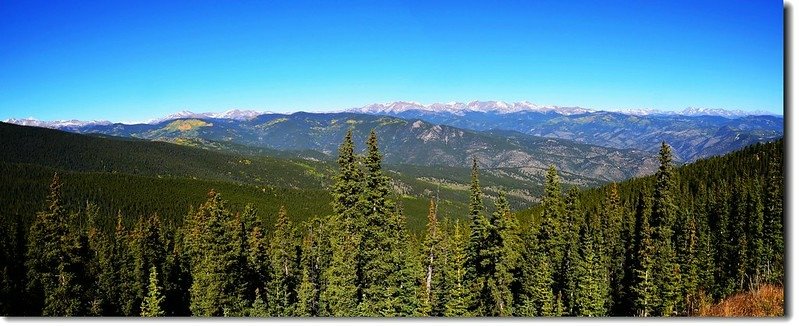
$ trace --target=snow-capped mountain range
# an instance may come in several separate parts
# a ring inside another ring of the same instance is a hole
[[[144,124],[156,124],[165,121],[180,119],[209,119],[207,118],[238,120],[241,121],[249,120],[262,114],[271,113],[263,111],[233,109],[223,112],[214,112],[196,113],[191,111],[185,110],[160,118],[149,120]],[[106,120],[94,120],[90,121],[76,120],[65,120],[45,121],[32,118],[19,119],[11,118],[3,121],[3,122],[26,126],[31,126],[58,129],[67,129],[76,128],[94,125],[110,125],[114,123]]]
[[[358,107],[347,111],[351,112],[377,114],[398,113],[413,110],[460,114],[468,112],[488,112],[501,114],[525,111],[554,112],[565,115],[570,115],[590,112],[593,110],[577,107],[565,107],[549,105],[539,105],[527,101],[521,102],[510,103],[502,101],[474,101],[466,103],[460,102],[436,103],[425,105],[417,102],[397,101],[399,102],[371,104],[360,108]]]
[[[540,105],[527,101],[510,103],[502,101],[472,101],[467,103],[455,102],[425,104],[409,101],[395,101],[397,102],[371,104],[358,108],[354,108],[342,111],[347,112],[374,114],[394,114],[412,111],[420,111],[428,113],[441,113],[457,115],[462,115],[468,112],[478,112],[498,114],[507,114],[521,112],[551,112],[567,116],[602,111],[579,107],[568,107],[552,105]],[[716,116],[732,118],[750,115],[773,115],[764,111],[748,112],[737,110],[728,110],[717,108],[696,108],[690,107],[677,112],[648,109],[614,110],[614,112],[638,116],[653,115]],[[185,110],[160,118],[149,120],[145,124],[155,124],[165,121],[190,118],[197,119],[227,119],[244,121],[272,112],[234,109],[223,112],[211,112],[197,113]],[[93,125],[109,125],[114,123],[106,120],[95,120],[89,121],[69,120],[44,121],[33,118],[25,118],[21,119],[11,118],[3,121],[19,125],[64,129],[76,128]]]
[[[212,112],[196,113],[186,110],[181,111],[162,118],[154,119],[148,122],[150,124],[160,123],[160,122],[177,119],[186,119],[188,118],[201,119],[209,118],[237,120],[242,121],[249,120],[262,114],[268,113],[269,112],[264,112],[252,110],[244,110],[234,109],[219,113]]]
[[[40,127],[57,129],[66,128],[74,128],[93,125],[109,125],[113,123],[105,120],[100,121],[96,120],[89,121],[75,120],[76,119],[68,120],[44,121],[33,118],[27,118],[19,119],[11,118],[3,121],[4,122],[18,125]]]
[[[372,104],[359,108],[350,109],[349,112],[376,114],[393,114],[416,110],[437,113],[463,114],[467,112],[478,112],[504,114],[527,111],[540,112],[553,112],[563,115],[571,115],[602,111],[594,109],[579,107],[568,107],[552,105],[540,105],[527,101],[510,103],[502,101],[474,101],[466,103],[460,102],[436,103],[425,105],[417,102],[397,101],[398,102]],[[611,110],[615,112],[633,115],[651,115],[718,116],[730,118],[752,115],[773,115],[764,111],[747,112],[739,110],[727,110],[719,108],[699,108],[689,107],[680,111],[666,111],[650,109]]]

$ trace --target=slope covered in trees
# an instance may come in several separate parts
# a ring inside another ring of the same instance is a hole
[[[181,216],[188,205],[199,206],[205,193],[212,188],[220,190],[236,205],[252,202],[259,204],[252,196],[240,201],[239,194],[222,189],[243,188],[242,193],[254,194],[258,189],[266,195],[285,192],[312,208],[325,207],[319,215],[330,209],[326,195],[317,195],[330,187],[335,170],[335,162],[319,161],[281,157],[278,152],[240,146],[232,148],[230,144],[211,150],[159,142],[106,136],[73,134],[55,130],[0,123],[0,174],[10,190],[0,196],[0,209],[6,215],[31,215],[39,206],[26,204],[28,197],[40,203],[48,180],[54,171],[61,171],[64,177],[73,180],[66,185],[68,189],[74,189],[78,196],[68,196],[67,206],[76,210],[88,200],[107,210],[122,210],[125,216],[147,215],[156,211],[161,212],[167,222]],[[439,210],[442,215],[456,217],[465,214],[468,195],[469,168],[404,166],[385,166],[385,174],[391,177],[392,197],[403,204],[412,232],[419,233],[425,228],[428,198],[432,195],[440,197]],[[486,197],[496,197],[501,187],[506,189],[511,208],[522,208],[537,200],[538,190],[534,181],[518,178],[511,169],[495,168],[483,174],[489,185],[485,191]],[[275,212],[281,203],[271,202],[260,207],[264,211]],[[187,191],[191,191],[191,196],[176,196]],[[175,185],[199,185],[185,188]]]
[[[305,212],[288,207],[265,213],[250,205],[234,207],[221,192],[209,191],[203,204],[187,210],[179,221],[165,224],[159,212],[133,219],[102,213],[91,202],[78,212],[64,206],[70,196],[60,175],[54,176],[29,224],[5,217],[2,221],[0,311],[3,315],[280,316],[660,316],[698,315],[700,308],[732,294],[764,284],[783,285],[784,267],[782,141],[754,146],[727,156],[704,160],[677,169],[672,165],[670,147],[662,144],[656,175],[596,189],[564,192],[557,169],[548,169],[541,206],[513,214],[502,191],[487,204],[478,163],[473,161],[467,211],[460,217],[440,217],[436,197],[428,200],[427,228],[419,238],[409,231],[404,206],[392,196],[391,180],[384,172],[376,134],[369,135],[364,155],[356,153],[352,135],[348,133],[340,149],[329,198],[331,210],[325,215],[299,217]],[[98,226],[108,220],[117,221],[113,229]],[[276,214],[276,218],[267,221],[262,214]]]

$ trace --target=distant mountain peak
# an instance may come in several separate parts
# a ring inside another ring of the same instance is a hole
[[[747,112],[740,110],[729,110],[718,108],[702,108],[688,107],[679,112],[680,115],[693,116],[709,115],[710,116],[719,116],[731,118],[736,117],[741,117],[749,115],[771,115],[770,113],[763,111],[759,111]]]
[[[426,105],[411,101],[399,101],[387,103],[376,103],[345,111],[352,112],[374,114],[395,114],[407,111],[420,111],[432,113],[446,113],[462,115],[468,112],[478,112],[504,114],[522,112],[552,112],[564,115],[571,115],[602,111],[623,113],[622,114],[643,116],[650,115],[717,116],[729,118],[734,118],[752,115],[775,115],[764,111],[753,111],[731,110],[716,108],[701,108],[689,107],[679,111],[669,111],[645,108],[635,109],[599,110],[580,107],[568,107],[553,105],[541,105],[529,101],[509,102],[492,100],[488,101],[475,100],[467,103],[453,101],[444,103],[434,103]]]
[[[153,124],[176,119],[205,119],[210,118],[223,119],[240,120],[242,121],[251,119],[259,115],[266,113],[253,110],[248,110],[233,109],[223,112],[214,112],[196,113],[189,110],[185,110],[160,118],[151,120],[147,123]]]
[[[53,129],[62,129],[77,128],[92,125],[109,125],[113,123],[106,120],[99,120],[85,121],[73,119],[69,120],[63,120],[45,121],[36,119],[30,116],[29,118],[19,119],[12,118],[4,120],[3,122],[8,123],[25,126],[43,127]]]

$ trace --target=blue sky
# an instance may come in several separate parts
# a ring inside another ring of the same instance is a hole
[[[535,103],[606,109],[650,108],[664,110],[703,107],[782,112],[783,80],[783,1],[371,1],[192,1],[118,2],[107,4],[82,1],[71,3],[3,0],[0,6],[0,119],[34,117],[41,119],[106,119],[114,121],[142,121],[182,110],[223,111],[234,108],[277,111],[330,110],[357,107],[371,103],[407,100],[425,103],[478,100],[531,101]]]

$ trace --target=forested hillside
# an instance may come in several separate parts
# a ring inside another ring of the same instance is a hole
[[[535,180],[547,166],[553,164],[581,184],[590,184],[593,180],[618,181],[651,173],[657,165],[649,153],[638,150],[604,147],[557,138],[546,138],[522,134],[516,138],[428,122],[423,120],[353,113],[316,113],[299,112],[290,114],[265,114],[246,120],[207,118],[173,119],[153,124],[128,125],[124,124],[94,125],[65,129],[70,131],[147,139],[193,145],[227,145],[231,149],[242,146],[278,150],[304,151],[305,155],[315,157],[311,151],[335,157],[337,144],[349,129],[359,144],[364,141],[373,128],[381,137],[386,163],[397,165],[468,167],[472,157],[476,158],[483,167],[513,170],[516,178]],[[363,146],[358,144],[357,151],[364,150]]]
[[[220,142],[204,141],[185,145],[100,135],[83,135],[42,128],[0,123],[0,157],[2,177],[11,191],[0,196],[0,208],[6,216],[27,216],[35,212],[38,206],[12,204],[25,198],[43,198],[48,173],[33,171],[50,169],[63,172],[65,179],[78,179],[67,184],[80,196],[70,196],[67,205],[71,210],[79,209],[91,200],[103,209],[120,210],[127,216],[147,215],[157,211],[169,222],[181,216],[188,205],[199,206],[203,194],[212,188],[220,190],[234,184],[252,194],[258,191],[265,193],[294,193],[311,207],[327,207],[320,214],[329,210],[328,198],[316,194],[330,187],[335,170],[335,162],[313,159],[319,153],[278,151]],[[393,195],[404,205],[412,230],[417,233],[424,228],[428,197],[435,193],[440,198],[440,211],[447,216],[464,215],[468,193],[469,167],[392,165],[385,168],[392,179]],[[486,168],[484,176],[490,184],[485,193],[487,198],[496,198],[500,187],[506,189],[511,207],[520,209],[538,201],[542,193],[537,185],[543,180],[543,168]],[[601,181],[563,172],[565,182],[582,186],[600,185]],[[236,206],[255,201],[252,196],[240,201],[237,195],[228,197]],[[193,184],[198,188],[173,190],[176,184]],[[263,210],[275,211],[278,207],[268,200],[269,205],[259,206]],[[192,196],[176,196],[186,192],[191,192]],[[34,179],[25,176],[37,173]],[[143,179],[149,187],[142,188]],[[171,183],[167,180],[181,179]]]
[[[261,156],[250,156],[203,150],[168,143],[107,136],[89,136],[39,128],[19,126],[0,122],[0,153],[4,155],[2,162],[32,164],[71,171],[117,173],[161,177],[173,177],[222,181],[287,188],[322,189],[328,178],[324,176],[332,173],[333,167],[325,164],[302,160],[279,159]]]
[[[783,141],[759,145],[725,156],[705,160],[675,169],[669,145],[662,144],[656,175],[592,190],[562,189],[557,169],[551,167],[546,176],[541,204],[531,210],[514,214],[502,189],[487,203],[483,191],[489,186],[474,160],[464,216],[441,217],[435,193],[430,193],[427,226],[419,237],[410,232],[404,206],[395,199],[391,177],[387,175],[374,131],[365,142],[366,153],[358,155],[352,133],[348,133],[338,151],[337,167],[327,197],[331,204],[329,214],[311,216],[287,202],[274,213],[229,204],[228,198],[243,196],[233,187],[208,192],[204,204],[187,209],[181,220],[166,224],[159,212],[133,217],[103,214],[90,202],[77,212],[64,205],[79,194],[68,191],[70,178],[55,173],[48,189],[28,203],[39,211],[28,220],[3,216],[0,239],[0,311],[3,315],[268,316],[604,316],[609,315],[664,316],[697,314],[700,306],[761,284],[784,284],[783,188]],[[265,214],[276,214],[276,219],[264,220]],[[9,169],[25,169],[15,162]],[[101,225],[116,221],[113,229]],[[278,200],[289,194],[274,194]]]

